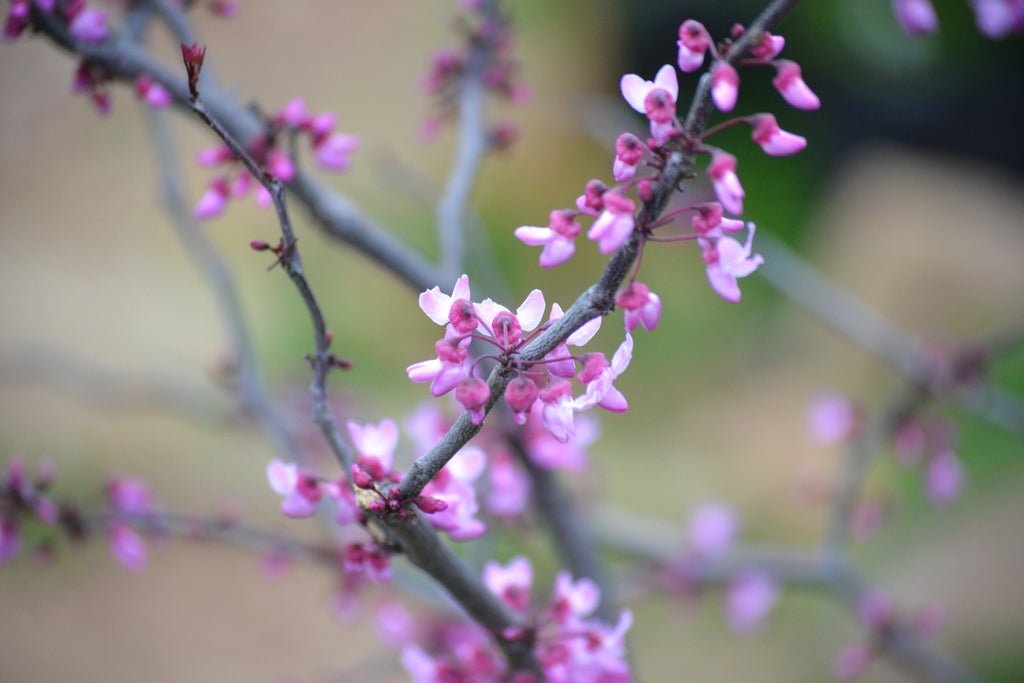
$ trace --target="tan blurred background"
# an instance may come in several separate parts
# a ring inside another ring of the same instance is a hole
[[[75,63],[42,40],[26,38],[2,49],[0,72],[0,450],[58,464],[58,492],[90,505],[108,471],[142,475],[169,509],[216,512],[230,505],[255,524],[316,536],[313,525],[282,520],[263,474],[274,448],[257,427],[237,420],[237,409],[215,380],[229,347],[204,279],[186,257],[158,200],[156,175],[139,108],[128,90],[116,89],[112,115],[102,119],[68,88]],[[643,279],[662,296],[666,313],[656,334],[638,333],[633,365],[618,383],[632,405],[628,414],[601,416],[605,438],[593,448],[594,476],[575,485],[595,505],[621,506],[678,526],[691,506],[713,497],[733,501],[745,516],[745,539],[809,545],[817,540],[823,513],[794,494],[800,480],[831,475],[840,452],[814,445],[803,430],[806,404],[823,389],[835,388],[875,408],[901,385],[894,372],[775,296],[756,274],[744,282],[745,302],[733,307],[711,294],[695,249],[668,245],[645,254]],[[252,681],[405,680],[394,656],[379,645],[367,622],[345,622],[331,616],[332,578],[315,569],[299,568],[282,581],[266,579],[251,552],[175,541],[153,550],[149,568],[137,576],[118,566],[99,541],[81,552],[64,549],[56,566],[36,570],[25,557],[0,570],[0,681],[248,680]],[[913,332],[934,340],[996,331],[1021,316],[1024,287],[1021,177],[984,162],[875,142],[829,157],[834,142],[805,114],[783,124],[809,136],[811,159],[832,166],[807,192],[798,159],[773,160],[776,178],[743,172],[754,145],[736,149],[753,219],[763,231],[784,233],[822,271]],[[384,224],[429,252],[433,247],[432,212],[401,179],[410,171],[428,184],[444,181],[452,135],[425,146],[414,133],[428,106],[416,87],[432,49],[455,42],[448,28],[453,2],[383,0],[376,2],[247,3],[235,20],[198,19],[211,64],[239,98],[272,111],[301,93],[313,111],[338,111],[340,129],[363,138],[351,173],[327,179]],[[945,602],[950,623],[937,641],[994,681],[1024,678],[1024,466],[1022,442],[957,411],[969,483],[963,500],[936,512],[923,502],[917,478],[884,458],[873,468],[867,489],[894,500],[894,521],[855,555],[868,576],[908,608]],[[614,2],[517,4],[518,52],[535,99],[531,106],[501,109],[524,133],[514,149],[486,162],[475,197],[516,304],[535,285],[565,305],[597,274],[605,261],[584,241],[575,260],[556,272],[540,272],[533,250],[510,237],[517,225],[543,223],[550,209],[568,206],[589,177],[610,177],[610,156],[591,132],[609,130],[602,93],[619,117],[626,108],[613,97],[625,61],[624,10]],[[744,640],[727,631],[715,596],[694,607],[657,599],[634,603],[633,653],[645,681],[824,680],[835,652],[863,635],[853,618],[825,597],[788,593],[762,635]],[[340,245],[326,241],[300,216],[297,222],[309,277],[321,296],[338,348],[356,368],[331,380],[340,419],[376,420],[410,411],[428,392],[405,379],[404,366],[431,355],[436,330],[420,313],[411,292]],[[205,226],[238,280],[261,362],[274,391],[302,416],[310,329],[291,285],[246,246],[251,239],[274,240],[274,217],[244,200]],[[189,119],[176,116],[181,156],[188,160],[211,138]],[[1019,351],[994,369],[1005,387],[1024,394],[1024,362]],[[596,341],[609,351],[622,338],[615,315]],[[188,163],[186,184],[197,199],[209,175]],[[895,669],[877,663],[863,680],[906,680]],[[659,49],[667,63],[674,59],[675,26],[667,25]],[[790,188],[777,200],[768,192],[782,177]],[[778,216],[799,216],[800,233]],[[157,41],[170,62],[173,44]],[[529,551],[551,553],[540,540]]]

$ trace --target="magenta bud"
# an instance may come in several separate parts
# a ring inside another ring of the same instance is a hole
[[[357,487],[364,489],[370,489],[373,485],[373,478],[357,465],[353,464],[351,468],[352,480]]]
[[[250,243],[250,247],[254,250],[259,251],[263,251],[271,249],[271,246],[267,243],[263,241],[259,240],[252,240]]]
[[[429,496],[421,495],[414,500],[415,504],[424,512],[429,514],[446,510],[448,507],[448,503],[443,500]]]

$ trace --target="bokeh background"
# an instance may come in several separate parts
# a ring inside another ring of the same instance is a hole
[[[142,475],[169,509],[217,512],[230,507],[255,524],[316,537],[315,525],[284,521],[263,476],[274,447],[220,386],[228,341],[204,279],[185,255],[159,200],[156,174],[142,116],[132,94],[117,88],[111,115],[103,119],[68,89],[75,63],[43,40],[27,37],[0,52],[0,451],[58,463],[58,493],[92,505],[108,472]],[[801,6],[779,29],[824,104],[820,112],[791,111],[771,89],[769,71],[744,70],[738,112],[775,111],[783,127],[808,137],[809,149],[796,157],[769,159],[737,128],[716,141],[739,157],[748,219],[791,246],[828,276],[915,334],[937,342],[998,332],[1024,315],[1021,40],[994,43],[978,37],[965,2],[937,1],[942,34],[914,41],[899,34],[885,0]],[[743,516],[746,541],[810,545],[820,536],[825,510],[798,495],[802,481],[829,481],[842,452],[814,444],[805,430],[806,405],[824,390],[840,390],[872,411],[902,386],[894,371],[809,317],[755,275],[743,281],[744,302],[730,306],[711,292],[694,247],[665,245],[645,253],[643,277],[666,307],[657,333],[638,333],[633,365],[617,383],[632,403],[628,414],[602,416],[604,438],[592,448],[593,473],[567,481],[591,508],[626,508],[678,529],[692,506],[715,498],[732,502]],[[317,569],[298,567],[283,580],[266,579],[252,553],[231,547],[173,542],[153,549],[148,570],[136,576],[116,564],[99,541],[41,570],[23,558],[0,570],[0,681],[104,680],[399,681],[405,676],[366,622],[332,615],[333,579]],[[351,172],[328,180],[371,215],[428,254],[434,254],[433,198],[451,160],[452,134],[424,145],[415,132],[430,107],[416,87],[434,48],[456,43],[450,28],[455,3],[440,0],[246,2],[237,18],[219,21],[199,11],[197,25],[219,77],[239,98],[271,111],[302,94],[313,111],[336,110],[340,129],[363,140]],[[603,269],[604,260],[588,242],[566,267],[544,272],[511,231],[570,204],[590,177],[610,178],[610,143],[623,128],[644,129],[616,92],[623,72],[651,76],[662,63],[674,63],[677,25],[687,17],[702,19],[716,37],[757,14],[758,2],[525,1],[514,4],[518,55],[535,98],[528,107],[495,106],[492,116],[518,124],[522,139],[485,163],[473,200],[490,248],[473,251],[470,275],[500,273],[515,305],[533,287],[566,304]],[[859,567],[908,610],[938,601],[948,607],[949,624],[936,640],[991,681],[1024,679],[1024,448],[1020,439],[946,405],[935,409],[956,422],[968,480],[962,499],[939,510],[927,503],[917,472],[902,470],[884,453],[872,467],[866,489],[888,501],[892,519],[874,540],[853,550]],[[632,649],[644,680],[824,680],[836,651],[864,636],[854,618],[825,596],[787,592],[761,634],[741,639],[726,628],[717,595],[696,602],[635,600]],[[430,356],[437,329],[420,314],[413,292],[342,245],[325,239],[296,211],[307,268],[342,352],[356,367],[331,379],[338,419],[400,418],[428,396],[424,387],[407,382],[404,366]],[[307,423],[309,323],[292,286],[247,246],[251,239],[275,240],[275,218],[247,200],[205,226],[238,281],[259,358],[276,396],[300,426]],[[542,593],[555,567],[551,548],[538,533],[497,546],[501,559],[526,550],[542,568]],[[1024,353],[1017,349],[994,363],[992,381],[1024,396]],[[174,125],[183,159],[211,143],[209,133],[179,115]],[[622,337],[614,315],[596,341],[610,352]],[[898,669],[879,662],[864,680],[906,680]],[[187,185],[197,199],[209,175],[187,163]],[[177,57],[170,39],[153,36],[169,63]],[[683,77],[680,100],[687,101],[696,78]]]

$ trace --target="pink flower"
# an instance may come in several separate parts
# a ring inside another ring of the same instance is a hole
[[[704,558],[713,558],[721,556],[731,547],[738,533],[739,524],[735,514],[732,509],[721,503],[710,503],[699,507],[691,513],[688,522],[688,545],[693,552]]]
[[[680,70],[686,73],[693,72],[700,68],[703,63],[706,51],[711,44],[711,38],[703,24],[691,19],[683,22],[679,27],[678,54],[678,63]]]
[[[549,216],[550,221],[548,227],[530,226],[521,226],[514,231],[514,236],[529,246],[545,246],[538,261],[541,267],[554,267],[566,262],[572,257],[575,251],[574,239],[583,228],[574,220],[574,213],[567,211],[557,210],[551,212]]]
[[[310,517],[316,513],[318,502],[322,494],[319,483],[313,476],[300,470],[296,464],[288,463],[275,459],[268,464],[267,471],[267,477],[272,489],[277,493],[285,498],[281,506],[282,511],[287,517],[298,518]]]
[[[767,60],[773,59],[781,52],[785,45],[785,38],[779,35],[775,35],[770,33],[765,33],[760,42],[755,46],[751,48],[751,53],[756,57],[760,59]]]
[[[359,463],[364,470],[376,470],[371,473],[375,479],[381,479],[393,470],[393,454],[398,442],[399,434],[397,424],[388,417],[376,425],[372,424],[361,425],[353,421],[346,422],[346,427],[354,447],[361,457]],[[367,459],[372,459],[373,463],[368,463]]]
[[[982,34],[992,39],[1001,39],[1013,32],[1020,32],[1024,27],[1024,0],[969,0],[975,14],[977,27]]]
[[[0,565],[14,558],[20,554],[22,545],[22,537],[20,529],[14,520],[5,518],[0,518]]]
[[[625,339],[616,351],[611,362],[595,377],[587,382],[587,388],[585,394],[572,401],[571,407],[576,410],[586,410],[596,405],[614,412],[625,412],[628,408],[628,404],[625,398],[618,389],[613,386],[614,380],[623,373],[630,363],[633,347],[633,338],[627,331]]]
[[[550,608],[552,620],[558,623],[564,623],[572,619],[579,619],[587,617],[596,609],[600,601],[600,591],[597,585],[591,580],[587,578],[582,578],[574,582],[570,574],[566,571],[561,571],[556,577],[553,595]]]
[[[98,43],[103,41],[107,35],[106,19],[108,15],[105,11],[89,7],[84,7],[74,16],[69,25],[69,31],[74,38],[86,43]]]
[[[895,16],[902,29],[907,33],[915,36],[935,32],[938,28],[938,19],[930,0],[893,0],[892,5]]]
[[[580,347],[586,345],[600,329],[602,318],[598,316],[585,323],[568,337],[564,343],[559,345],[545,356],[546,366],[549,372],[556,377],[571,378],[575,375],[575,364],[568,349],[569,345]],[[563,311],[557,303],[553,303],[548,321],[553,323],[563,316]]]
[[[822,444],[832,444],[847,440],[852,437],[856,429],[858,417],[856,409],[843,395],[836,393],[829,393],[819,397],[812,402],[807,411],[807,423],[809,432],[816,441]]]
[[[625,182],[633,178],[640,162],[644,156],[645,148],[642,142],[634,135],[630,133],[623,133],[616,139],[616,155],[613,166],[613,176],[616,182]]]
[[[486,464],[486,457],[482,450],[472,447],[464,447],[448,463],[434,479],[424,489],[424,495],[431,496],[445,503],[446,507],[427,516],[433,526],[448,533],[453,540],[469,540],[483,535],[486,531],[486,525],[474,516],[479,508],[473,483],[482,472]]]
[[[343,172],[348,170],[351,164],[350,154],[358,149],[361,140],[356,136],[338,133],[333,133],[314,143],[315,157],[320,165],[327,169]]]
[[[773,156],[784,156],[796,153],[804,149],[807,144],[806,138],[784,131],[780,129],[774,116],[770,114],[760,114],[749,119],[753,127],[752,138],[763,150],[767,154]]]
[[[151,512],[153,508],[150,491],[142,479],[130,476],[117,476],[109,479],[104,487],[108,505],[116,511],[129,514],[143,514]]]
[[[645,330],[651,331],[655,329],[660,319],[661,311],[661,303],[658,295],[650,291],[646,285],[640,282],[634,282],[625,289],[618,292],[615,298],[617,305],[625,310],[625,324],[628,332],[634,331],[638,324],[642,324]]]
[[[112,555],[123,565],[131,571],[139,572],[144,568],[147,562],[147,551],[143,540],[131,527],[121,522],[112,522],[106,529]]]
[[[484,380],[471,376],[467,376],[456,386],[455,395],[458,402],[469,412],[474,426],[479,424],[484,420],[486,407],[491,395],[490,387]]]
[[[664,65],[657,73],[653,82],[645,80],[635,74],[627,74],[621,78],[620,87],[623,96],[634,110],[646,114],[651,123],[651,134],[659,143],[663,143],[669,139],[676,112],[676,103],[678,95],[678,83],[675,69],[670,65]]]
[[[203,220],[211,218],[221,213],[226,207],[229,194],[229,190],[226,179],[222,178],[215,178],[208,186],[206,191],[194,208],[194,214],[195,218]]]
[[[414,382],[431,382],[430,392],[434,397],[441,396],[455,388],[470,373],[471,361],[468,356],[468,348],[472,340],[470,336],[460,334],[450,325],[446,330],[445,337],[434,345],[438,353],[437,358],[412,364],[406,368],[408,376]]]
[[[516,517],[523,514],[529,501],[531,489],[531,481],[512,455],[503,452],[492,457],[487,470],[488,480],[488,488],[485,507],[489,514],[505,517]]]
[[[456,281],[451,296],[443,294],[437,286],[420,294],[419,299],[419,305],[422,311],[434,322],[439,325],[447,325],[449,321],[449,315],[454,302],[462,299],[471,300],[470,286],[468,276],[464,274]]]
[[[587,234],[588,239],[599,241],[599,250],[604,254],[610,254],[616,251],[628,241],[635,228],[635,221],[634,217],[635,203],[616,190],[612,190],[603,194],[604,210],[590,228]]]
[[[802,78],[801,69],[797,63],[787,60],[779,60],[774,63],[777,70],[777,76],[772,80],[773,84],[787,102],[795,108],[807,110],[817,110],[820,106],[820,100],[806,84]]]
[[[519,556],[510,561],[507,566],[503,566],[496,562],[490,561],[485,564],[483,572],[483,581],[490,591],[516,612],[524,614],[530,604],[530,591],[533,575],[531,563],[527,557]]]
[[[873,651],[868,645],[853,645],[845,648],[838,653],[833,664],[833,675],[840,680],[847,680],[858,676],[871,662],[875,656]]]
[[[156,108],[163,108],[169,106],[172,101],[172,97],[169,91],[147,74],[142,74],[136,81],[136,94],[151,107]]]
[[[753,572],[738,577],[730,583],[726,596],[726,608],[729,625],[733,630],[742,635],[748,635],[756,631],[779,598],[779,587],[774,579],[763,573]]]
[[[735,68],[726,61],[719,60],[715,65],[711,73],[711,96],[716,107],[723,112],[730,112],[735,106],[738,94],[739,76]]]
[[[755,231],[754,223],[748,223],[748,237],[744,245],[730,237],[722,237],[712,242],[703,239],[704,257],[707,264],[706,271],[712,289],[726,300],[735,303],[740,301],[741,295],[737,280],[752,273],[764,262],[761,254],[751,255],[752,243]]]
[[[937,505],[944,505],[954,500],[960,495],[963,483],[963,465],[952,451],[943,451],[933,456],[928,462],[924,474],[926,492],[931,502]]]
[[[743,206],[742,202],[745,195],[744,191],[736,173],[737,161],[733,155],[716,149],[712,154],[712,160],[707,169],[708,175],[711,179],[716,196],[725,209],[730,213],[737,216],[741,215],[743,211]]]

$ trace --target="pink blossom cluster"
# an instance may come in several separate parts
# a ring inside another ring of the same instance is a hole
[[[530,644],[544,680],[554,683],[624,683],[632,679],[625,657],[624,637],[633,622],[631,613],[624,609],[615,625],[609,625],[591,617],[600,602],[600,591],[590,579],[573,580],[567,572],[560,572],[556,578],[552,596],[543,607],[534,608],[532,595],[533,569],[527,557],[515,557],[506,566],[490,560],[483,569],[483,582],[510,610],[524,619],[525,626],[501,634],[505,639],[523,641]],[[415,683],[442,683],[446,681],[507,682],[531,683],[538,680],[537,675],[522,672],[510,678],[504,659],[494,649],[486,633],[476,626],[446,622],[434,625],[428,637],[424,638],[425,627],[404,611],[390,606],[378,616],[378,628],[403,647],[402,662]],[[433,646],[422,647],[418,642],[433,642]]]
[[[0,481],[0,564],[10,561],[21,553],[23,544],[22,526],[29,518],[50,526],[57,524],[60,514],[59,506],[46,494],[54,482],[56,472],[52,463],[44,460],[39,466],[35,477],[30,477],[26,463],[22,456],[16,454],[11,457]],[[48,553],[46,547],[42,545],[36,553],[36,558],[43,559]]]
[[[893,450],[898,462],[906,468],[922,466],[922,483],[928,499],[935,505],[945,505],[957,499],[963,488],[965,475],[963,463],[956,453],[956,436],[952,425],[940,417],[921,415],[907,422],[893,437]]]
[[[466,540],[480,536],[486,531],[486,525],[475,516],[479,510],[474,484],[483,471],[487,456],[479,449],[471,447],[462,448],[427,486],[421,495],[410,501],[398,499],[398,489],[391,487],[401,480],[402,474],[394,469],[394,453],[399,437],[398,425],[392,419],[386,419],[377,424],[359,424],[350,420],[346,426],[359,457],[349,472],[356,491],[344,476],[339,481],[327,481],[294,464],[275,460],[268,465],[267,476],[272,489],[284,498],[280,508],[287,517],[300,518],[315,515],[324,497],[334,502],[335,519],[338,524],[365,523],[366,517],[361,506],[379,514],[391,512],[405,516],[407,506],[413,504],[421,509],[435,527],[446,532],[455,540]],[[361,503],[357,502],[357,495],[366,494]]]
[[[968,0],[968,4],[974,13],[976,25],[981,34],[989,38],[999,40],[1011,34],[1024,32],[1024,0]],[[910,35],[921,35],[938,31],[939,21],[931,0],[892,0],[893,11],[901,28]]]
[[[753,224],[748,224],[748,235],[744,244],[725,234],[744,228],[742,221],[723,219],[723,212],[741,216],[745,192],[737,175],[737,157],[705,143],[708,134],[695,137],[685,130],[677,115],[679,86],[676,69],[666,63],[650,81],[635,74],[625,74],[619,85],[625,101],[649,120],[650,137],[645,141],[626,131],[616,139],[612,176],[619,185],[610,189],[600,180],[591,180],[576,202],[576,210],[552,210],[547,226],[521,225],[514,235],[528,245],[544,247],[539,259],[541,267],[555,267],[568,261],[575,253],[575,238],[584,229],[577,221],[582,215],[595,218],[586,234],[604,255],[616,252],[635,236],[643,243],[654,238],[654,230],[668,222],[667,218],[689,209],[698,212],[693,221],[696,235],[661,240],[697,239],[712,290],[730,302],[740,301],[739,279],[753,273],[764,260],[752,252]],[[638,204],[626,194],[634,186],[641,202],[650,202],[658,173],[674,152],[681,150],[691,154],[710,154],[711,162],[706,170],[719,201],[674,212],[657,224],[638,223]],[[745,32],[741,26],[734,27],[729,41],[718,47],[701,23],[688,19],[679,28],[677,65],[684,73],[700,69],[710,55],[710,96],[718,110],[730,113],[737,103],[740,79],[728,50]],[[785,43],[784,38],[767,33],[744,60],[743,65],[771,66],[776,72],[773,84],[786,102],[796,108],[810,110],[820,108],[820,100],[804,81],[798,63],[777,58]],[[782,130],[771,113],[761,113],[719,124],[716,131],[741,122],[751,126],[753,139],[768,155],[781,156],[797,153],[806,146],[805,138]],[[635,307],[626,309],[628,329],[655,319],[661,302],[654,294],[643,300],[636,295],[636,283],[631,281],[626,299]],[[645,165],[656,173],[637,179],[637,171]]]
[[[531,97],[530,89],[520,82],[520,65],[513,52],[514,45],[506,17],[494,14],[480,2],[463,2],[463,7],[468,13],[459,17],[457,25],[464,36],[464,44],[458,48],[447,47],[439,49],[431,56],[428,71],[421,80],[420,87],[424,93],[433,97],[434,112],[420,124],[420,138],[426,141],[433,140],[438,134],[443,123],[455,121],[458,117],[459,99],[462,92],[464,80],[471,71],[487,90],[518,104],[525,104]],[[513,124],[504,123],[493,126],[488,138],[492,147],[501,148],[509,146],[519,135]]]
[[[347,171],[351,164],[350,155],[359,148],[359,137],[334,131],[338,118],[332,111],[314,115],[308,112],[303,98],[295,98],[271,118],[266,132],[248,144],[247,152],[268,172],[283,183],[291,181],[295,174],[295,163],[282,146],[284,134],[298,134],[308,138],[316,161],[325,169],[340,172]],[[242,165],[226,145],[221,143],[216,146],[200,151],[195,159],[198,164],[207,167],[226,167],[226,171],[212,180],[194,210],[195,217],[202,219],[211,218],[223,212],[230,199],[243,197],[254,187],[258,204],[263,208],[273,203],[270,194]]]
[[[72,0],[60,3],[58,15],[67,25],[68,32],[73,39],[85,43],[101,43],[106,39],[108,31],[106,26],[107,12],[87,5],[84,0]],[[58,10],[58,3],[54,0],[12,0],[10,9],[4,25],[2,39],[9,42],[17,39],[31,24],[30,14],[33,4],[39,11],[49,14]]]
[[[867,641],[843,648],[836,656],[833,663],[833,674],[840,680],[852,679],[862,673],[870,663],[881,655],[881,644],[895,623],[902,624],[915,634],[923,638],[928,638],[936,634],[943,628],[946,618],[945,609],[940,605],[926,605],[909,616],[898,613],[890,597],[884,593],[877,591],[869,591],[860,597],[857,606],[857,614],[862,624],[869,629],[871,636]]]
[[[487,298],[478,304],[472,301],[468,276],[462,275],[449,296],[436,287],[420,294],[420,309],[434,322],[445,327],[444,337],[435,344],[436,358],[407,366],[408,377],[415,382],[430,382],[432,395],[440,396],[454,390],[456,399],[469,413],[474,424],[481,424],[491,403],[491,389],[485,381],[474,374],[475,367],[482,359],[490,359],[517,372],[504,391],[504,399],[512,410],[518,424],[525,424],[535,405],[539,404],[543,423],[556,439],[564,443],[575,434],[574,413],[598,406],[618,413],[629,408],[626,399],[614,385],[615,379],[623,373],[631,360],[633,341],[628,333],[610,361],[601,353],[591,353],[578,357],[569,352],[568,346],[581,346],[590,341],[600,327],[600,317],[588,321],[539,362],[525,362],[519,353],[535,336],[562,317],[563,310],[553,303],[547,324],[540,324],[546,307],[542,292],[534,288],[515,313]],[[469,355],[469,344],[475,339],[491,346],[494,352],[476,359]],[[584,393],[574,397],[570,379],[574,377],[586,387]],[[576,362],[583,368],[577,373]]]
[[[707,502],[693,509],[687,522],[686,554],[666,568],[664,578],[666,586],[678,593],[688,596],[694,593],[694,584],[704,565],[712,565],[730,552],[740,532],[740,522],[735,512],[722,502]],[[741,572],[728,581],[724,597],[725,618],[729,626],[739,635],[749,635],[758,631],[780,597],[781,590],[777,579],[765,571],[753,569]]]

